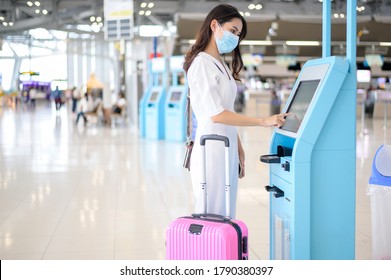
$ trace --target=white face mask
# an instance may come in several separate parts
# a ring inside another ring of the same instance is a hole
[[[220,54],[230,53],[231,52],[237,47],[239,40],[239,36],[235,35],[232,33],[223,29],[221,25],[218,22],[218,26],[223,30],[223,35],[221,39],[218,38],[215,32],[215,39],[218,50]]]

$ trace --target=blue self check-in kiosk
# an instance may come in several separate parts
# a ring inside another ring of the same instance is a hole
[[[355,196],[356,164],[356,28],[356,1],[347,1],[347,58],[330,56],[330,1],[323,1],[323,58],[311,60],[305,63],[288,99],[284,111],[290,113],[282,127],[275,129],[271,141],[270,155],[261,156],[261,161],[270,164],[270,184],[265,188],[270,194],[270,259],[355,259]]]
[[[164,139],[164,126],[165,124],[164,119],[165,115],[164,112],[166,93],[167,77],[166,79],[167,62],[167,58],[153,58],[151,61],[151,70],[154,75],[154,82],[147,94],[144,105],[145,111],[145,138],[150,139]],[[159,81],[159,74],[161,78]]]
[[[139,102],[139,133],[140,137],[145,137],[146,133],[145,116],[145,112],[146,104],[150,94],[150,91],[151,87],[149,86],[141,98]]]
[[[169,61],[169,66],[172,77],[172,83],[167,92],[166,100],[165,105],[165,139],[171,141],[184,141],[186,137],[186,118],[185,114],[186,110],[187,94],[187,89],[186,85],[180,85],[178,81],[180,73],[184,74],[183,66],[184,58],[183,56],[172,56]]]

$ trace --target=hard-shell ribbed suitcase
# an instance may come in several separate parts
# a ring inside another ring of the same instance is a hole
[[[223,136],[213,134],[201,136],[201,147],[203,168],[202,169],[202,178],[201,187],[203,191],[204,203],[204,213],[200,214],[192,214],[191,216],[181,217],[171,222],[167,229],[166,236],[166,258],[169,260],[248,260],[248,229],[245,223],[239,220],[232,220],[230,217],[230,187],[229,164],[229,139]],[[207,188],[206,184],[205,147],[206,140],[214,140],[223,141],[225,145],[225,185],[226,201],[226,216],[207,213],[206,204]]]

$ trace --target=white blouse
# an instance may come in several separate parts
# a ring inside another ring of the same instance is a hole
[[[203,198],[201,190],[201,167],[202,167],[199,141],[201,136],[207,134],[217,134],[227,136],[230,141],[230,182],[231,186],[230,213],[231,218],[235,218],[236,206],[236,199],[238,179],[238,155],[237,128],[233,126],[215,123],[211,122],[211,117],[217,115],[225,110],[234,111],[234,103],[237,91],[237,87],[235,79],[233,78],[227,65],[221,63],[213,57],[205,52],[201,52],[193,61],[188,71],[187,76],[190,92],[191,106],[194,114],[197,120],[197,127],[194,146],[191,161],[191,176],[194,194],[196,198],[195,207],[195,213],[203,213]],[[208,196],[207,201],[207,212],[223,215],[227,214],[225,208],[225,186],[224,143],[215,141],[206,141],[206,174],[207,192]]]

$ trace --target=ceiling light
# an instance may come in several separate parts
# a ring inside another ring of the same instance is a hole
[[[0,16],[0,21],[4,21],[5,18],[2,16]]]
[[[379,45],[382,46],[391,46],[391,42],[379,42]]]
[[[147,16],[151,15],[151,11],[149,10],[148,9],[145,13],[146,17]]]
[[[170,31],[166,30],[163,30],[161,36],[166,37],[171,37],[171,35]]]
[[[339,16],[341,18],[345,18],[345,16],[342,12]]]
[[[9,22],[9,26],[13,26],[15,24],[13,22]]]
[[[40,12],[39,8],[38,10],[37,8],[35,11],[36,14],[39,14]]]
[[[33,7],[33,2],[29,1],[28,0],[27,5],[31,7],[32,5]]]
[[[365,10],[365,6],[360,6],[362,7],[358,7],[355,9],[359,12],[363,12]]]
[[[96,20],[97,22],[101,22],[102,21],[102,17],[97,17]]]
[[[248,9],[252,10],[255,9],[255,4],[250,4],[248,7]]]
[[[339,16],[339,14],[338,13],[334,13],[334,18],[338,18]]]
[[[154,7],[154,3],[152,2],[148,4],[148,8],[153,8]]]
[[[245,12],[244,15],[248,17],[251,16],[250,12]]]
[[[38,7],[42,4],[38,1],[35,1],[34,4]]]
[[[49,14],[47,13],[49,12],[45,9],[41,11],[43,12],[42,13],[45,15]]]
[[[147,7],[147,3],[146,2],[142,2],[140,5],[141,8],[146,8]]]
[[[320,44],[320,42],[318,41],[286,41],[286,45],[295,46],[319,46]]]
[[[100,29],[96,22],[94,22],[91,27],[91,30],[95,32],[96,33],[97,33],[101,30]]]
[[[144,15],[145,13],[145,11],[144,10],[140,10],[139,13],[139,15]]]
[[[169,27],[169,31],[174,34],[175,33],[177,32],[177,26],[173,25]]]
[[[255,7],[256,10],[260,10],[264,7],[260,4],[257,4]]]
[[[268,40],[243,40],[241,43],[241,45],[272,45],[272,41]]]
[[[155,37],[160,36],[163,30],[163,27],[159,25],[141,25],[139,28],[139,35],[143,37]]]
[[[3,22],[3,25],[6,26],[9,24],[7,22]]]
[[[95,16],[91,16],[90,19],[91,22],[94,22],[95,20]]]

